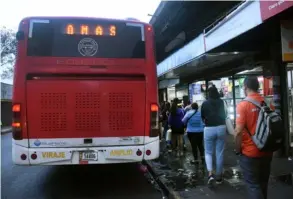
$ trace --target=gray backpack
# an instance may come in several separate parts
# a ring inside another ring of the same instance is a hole
[[[256,130],[254,135],[250,134],[252,133],[246,128],[253,141],[257,147],[260,151],[272,152],[276,151],[280,149],[283,143],[284,127],[282,119],[280,115],[274,111],[271,110],[265,103],[265,102],[260,103],[248,97],[243,100],[249,102],[255,105],[259,110],[259,115],[257,121]]]

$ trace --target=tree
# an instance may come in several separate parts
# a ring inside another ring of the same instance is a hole
[[[16,50],[17,43],[16,38],[16,32],[12,30],[5,27],[1,27],[0,30],[1,34],[0,36],[1,42],[0,46],[1,66],[2,73],[1,76],[3,78],[11,78],[12,76],[15,62]]]

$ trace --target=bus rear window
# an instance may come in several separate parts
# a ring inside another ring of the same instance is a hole
[[[106,58],[145,58],[145,47],[144,30],[143,25],[133,23],[117,22],[111,23],[110,21],[84,20],[61,20],[54,19],[56,20],[37,20],[30,23],[27,54],[29,56],[56,57],[83,57]]]

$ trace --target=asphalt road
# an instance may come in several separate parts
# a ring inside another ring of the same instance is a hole
[[[161,194],[153,187],[139,170],[137,164],[107,165],[95,165],[65,166],[36,166],[32,167],[16,166],[12,164],[11,153],[11,134],[1,135],[1,189],[2,199],[87,199],[113,199],[117,198],[122,199],[157,199],[161,198]]]

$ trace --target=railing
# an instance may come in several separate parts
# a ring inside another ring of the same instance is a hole
[[[238,4],[223,14],[221,14],[221,16],[215,21],[204,29],[204,34],[208,34],[211,30],[218,26],[221,22],[223,22],[224,19],[238,8],[247,1],[245,0],[240,2],[238,3],[240,4]]]

